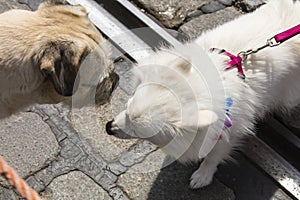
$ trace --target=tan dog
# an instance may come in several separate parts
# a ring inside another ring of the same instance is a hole
[[[104,45],[100,48],[97,48],[97,53],[101,60],[101,65],[107,69],[107,77],[103,78],[102,77],[104,88],[98,87],[98,91],[103,94],[102,99],[108,98],[117,79],[117,75],[113,73],[114,68],[113,64],[108,58],[109,52],[109,48],[105,47],[103,38],[100,33],[92,24],[88,19],[86,10],[81,6],[62,5],[60,1],[48,1],[40,5],[37,11],[33,12],[24,10],[11,10],[0,15],[0,118],[6,117],[22,108],[34,103],[55,103],[61,101],[63,96],[71,96],[76,89],[75,81],[80,65],[84,58],[99,45]]]

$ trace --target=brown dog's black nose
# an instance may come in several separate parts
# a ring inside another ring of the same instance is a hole
[[[106,132],[110,135],[114,135],[114,132],[110,129],[112,129],[112,125],[113,121],[114,120],[110,121],[106,124]]]

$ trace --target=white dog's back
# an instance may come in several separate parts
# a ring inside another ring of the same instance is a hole
[[[259,105],[261,111],[262,106],[269,110],[274,106],[278,108],[277,106],[291,108],[300,103],[300,89],[299,85],[300,67],[300,58],[299,54],[300,46],[300,37],[296,36],[280,45],[272,48],[268,48],[260,52],[249,57],[246,63],[244,63],[244,68],[247,78],[246,82],[251,87],[248,89],[253,89],[263,105]],[[224,25],[214,30],[208,32],[204,34],[195,41],[206,50],[210,48],[223,48],[232,53],[238,54],[239,52],[257,48],[266,44],[267,39],[300,23],[300,2],[293,3],[291,0],[271,0],[267,5],[263,6],[253,13],[243,16]],[[231,91],[235,85],[224,80],[225,90]],[[225,76],[230,79],[230,74]],[[260,102],[255,102],[256,105]],[[212,61],[214,59],[212,54]],[[264,112],[259,112],[263,114]]]

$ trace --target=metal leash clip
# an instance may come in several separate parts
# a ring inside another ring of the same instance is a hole
[[[273,47],[277,46],[281,44],[281,42],[277,42],[275,38],[275,37],[271,38],[267,40],[267,45],[271,47]]]
[[[246,51],[240,51],[242,52],[238,53],[238,56],[241,57],[242,61],[244,62],[248,57],[250,55],[257,52],[257,51],[251,49]]]
[[[268,39],[266,44],[256,49],[252,49],[245,51],[240,51],[242,52],[238,53],[238,57],[239,55],[242,59],[242,61],[245,61],[249,55],[256,53],[263,49],[267,47],[272,47],[277,46],[281,43],[279,42],[277,42],[274,37],[270,39]]]

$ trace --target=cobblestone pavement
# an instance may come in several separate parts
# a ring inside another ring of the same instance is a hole
[[[62,104],[52,105],[39,105],[11,117],[0,122],[0,153],[34,189],[40,193],[43,199],[52,200],[84,200],[135,199],[140,200],[153,199],[213,199],[236,199],[233,190],[225,185],[217,179],[206,188],[198,190],[191,190],[187,187],[189,178],[196,165],[186,166],[175,163],[163,168],[169,158],[148,141],[126,141],[107,136],[104,129],[105,123],[110,120],[122,104],[106,105],[99,107],[87,107],[70,111],[70,107]],[[246,12],[251,11],[262,4],[262,0],[238,0],[234,2],[230,0],[189,0],[185,1],[177,0],[132,0],[135,4],[148,13],[155,17],[168,28],[172,28],[188,35],[192,38],[198,35],[203,31],[224,23]],[[0,178],[0,200],[20,199],[19,195],[12,189],[6,181]],[[19,4],[16,0],[0,0],[0,12],[13,8],[30,9],[24,5]],[[35,0],[22,0],[28,3],[34,8],[38,5]],[[122,92],[117,90],[114,95],[123,95],[123,99],[127,98]],[[124,63],[120,63],[117,69],[124,70]]]

